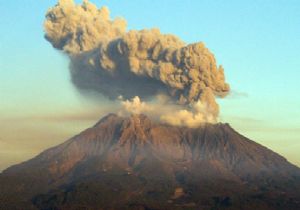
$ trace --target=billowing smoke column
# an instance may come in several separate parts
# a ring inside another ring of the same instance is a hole
[[[219,111],[215,96],[225,96],[229,91],[229,86],[225,81],[223,67],[217,67],[213,54],[201,42],[187,45],[178,38],[172,35],[161,34],[158,29],[136,31],[136,30],[127,31],[125,19],[118,18],[111,21],[109,11],[106,7],[100,9],[86,0],[81,5],[77,5],[71,0],[60,0],[57,5],[47,12],[45,24],[46,39],[56,48],[65,52],[70,56],[72,81],[79,89],[95,90],[112,99],[116,99],[121,96],[125,101],[137,96],[144,100],[150,99],[158,95],[167,95],[172,102],[181,106],[183,110],[174,111],[171,117],[169,112],[161,119],[172,124],[172,118],[184,110],[194,117],[201,114],[199,122],[216,121]],[[201,112],[192,108],[201,104]],[[189,124],[185,123],[175,123],[179,124]]]

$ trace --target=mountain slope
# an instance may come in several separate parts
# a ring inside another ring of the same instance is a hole
[[[66,209],[242,209],[300,209],[300,169],[286,161],[283,157],[260,145],[240,135],[227,124],[207,124],[195,129],[165,125],[153,122],[144,115],[134,115],[128,118],[124,118],[111,114],[101,120],[93,127],[86,130],[62,144],[47,150],[31,160],[9,168],[0,175],[0,209]]]

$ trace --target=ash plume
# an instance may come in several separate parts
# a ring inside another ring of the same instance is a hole
[[[50,8],[46,15],[45,26],[45,37],[55,48],[64,51],[70,58],[70,67],[73,84],[81,90],[91,90],[96,91],[113,100],[122,96],[130,108],[129,100],[137,96],[139,100],[149,100],[158,95],[167,95],[171,100],[166,105],[174,103],[187,112],[179,114],[184,119],[192,117],[197,122],[207,122],[216,121],[219,113],[219,108],[214,97],[223,97],[227,95],[230,89],[225,81],[223,68],[217,65],[213,54],[201,43],[186,44],[174,35],[160,33],[158,29],[126,31],[126,21],[121,18],[111,19],[108,8],[104,7],[99,9],[93,4],[86,0],[80,5],[75,4],[73,0],[60,0],[56,6]],[[174,121],[177,111],[172,117],[170,112],[160,118],[167,122]],[[201,104],[202,109],[194,108]],[[186,126],[190,123],[178,123]],[[202,113],[200,117],[196,114]],[[137,102],[137,97],[133,101]],[[190,120],[181,120],[185,122]]]

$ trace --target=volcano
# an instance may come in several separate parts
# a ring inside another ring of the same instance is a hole
[[[185,209],[189,210],[198,209],[204,210],[231,209],[295,210],[300,209],[300,169],[290,163],[286,159],[265,147],[250,140],[238,133],[227,124],[204,124],[196,128],[172,126],[151,121],[146,115],[133,115],[129,117],[123,117],[113,114],[109,114],[92,127],[73,137],[62,144],[47,150],[29,161],[11,167],[0,173],[0,209],[7,210],[80,210],[89,209],[106,210],[110,209],[165,210]]]

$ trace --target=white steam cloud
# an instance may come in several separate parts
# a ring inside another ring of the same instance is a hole
[[[123,115],[130,114],[135,114],[150,113],[154,111],[154,107],[150,105],[146,104],[146,102],[142,102],[138,96],[137,96],[130,100],[126,100],[121,102],[122,108],[119,114]]]
[[[121,101],[121,108],[118,114],[122,116],[127,116],[133,114],[145,114],[150,116],[165,123],[173,125],[180,126],[196,127],[205,122],[211,123],[215,123],[217,122],[215,118],[209,111],[209,107],[205,104],[200,101],[195,102],[188,107],[183,109],[183,107],[179,105],[173,104],[168,104],[167,101],[159,100],[153,101],[149,103],[144,102],[137,96],[129,100],[125,100]]]
[[[174,112],[161,113],[160,119],[165,122],[177,125],[196,126],[204,122],[216,122],[218,117],[219,107],[215,100],[216,96],[223,97],[230,91],[229,85],[225,81],[223,67],[217,66],[214,56],[202,43],[186,44],[174,35],[161,34],[158,29],[135,31],[137,30],[126,31],[126,20],[119,18],[112,20],[106,7],[99,9],[93,4],[86,0],[80,5],[75,4],[73,0],[60,0],[56,6],[50,8],[46,15],[45,28],[45,37],[53,46],[69,55],[71,63],[70,67],[73,83],[80,89],[97,91],[113,100],[117,99],[121,94],[124,99],[122,105],[126,111],[134,110],[134,113],[150,113],[149,105],[141,101],[152,99],[158,95],[166,95],[169,99],[168,106],[181,106],[181,110]]]

